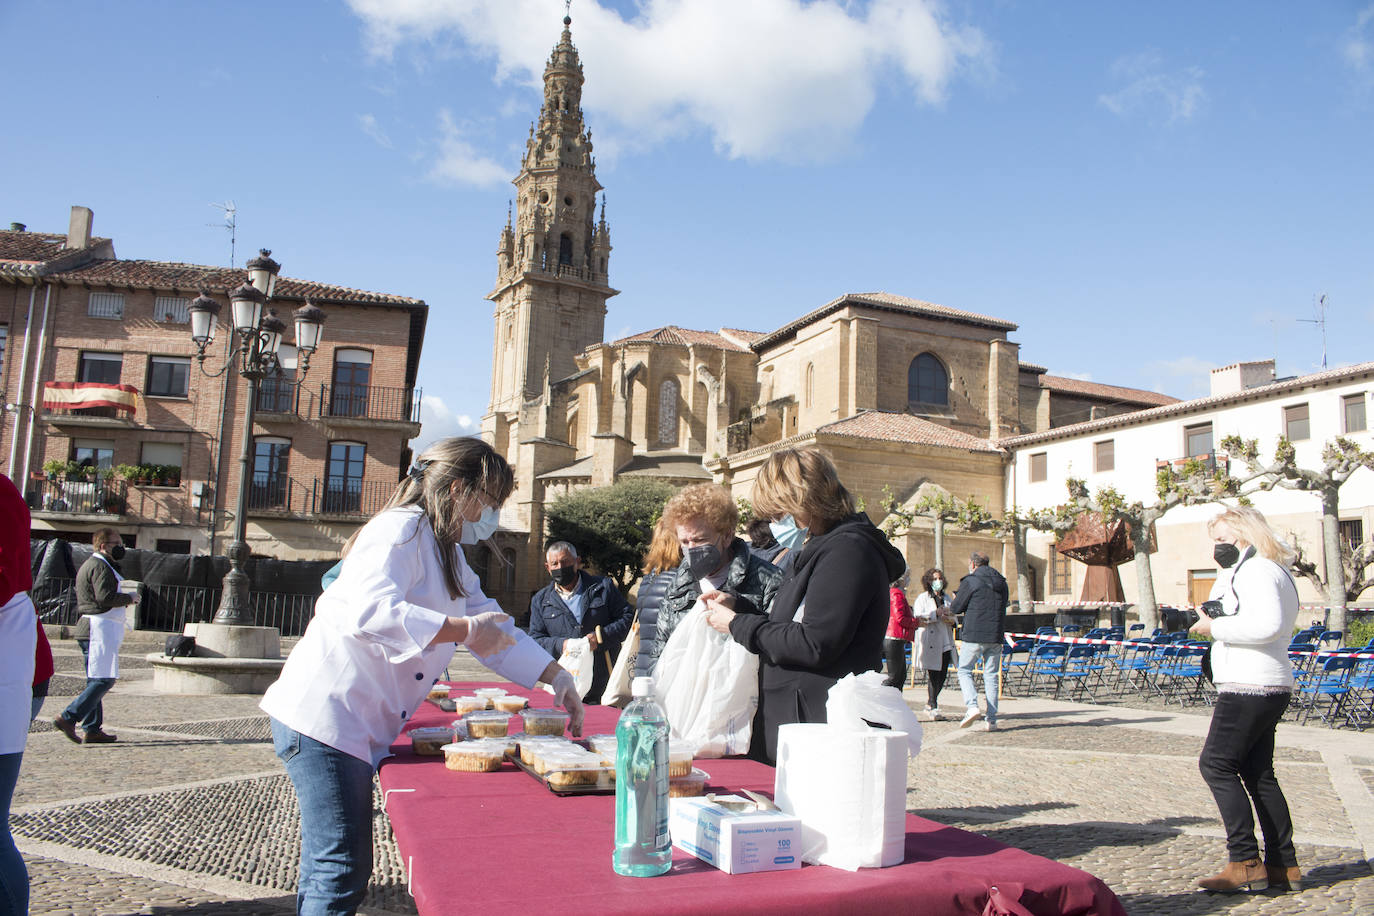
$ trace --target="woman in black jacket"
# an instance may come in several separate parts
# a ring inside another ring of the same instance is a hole
[[[645,574],[639,585],[636,597],[636,615],[641,646],[635,660],[635,676],[652,676],[656,657],[653,651],[656,639],[658,613],[675,570],[681,561],[681,551],[674,533],[661,518],[656,526],[642,569]]]
[[[856,513],[854,499],[841,483],[832,461],[817,448],[776,450],[765,462],[755,482],[752,499],[757,515],[808,529],[810,535],[797,553],[792,573],[782,584],[767,616],[735,613],[735,599],[719,591],[706,595],[712,625],[761,657],[761,708],[764,737],[762,755],[769,764],[775,760],[779,725],[795,722],[825,722],[828,690],[844,675],[872,670],[882,655],[882,644],[889,615],[889,584],[906,568],[903,556],[862,513]]]

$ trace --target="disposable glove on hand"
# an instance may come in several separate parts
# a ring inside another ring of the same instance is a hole
[[[509,615],[493,611],[467,617],[468,633],[462,643],[478,656],[489,656],[513,646],[516,641],[515,637],[501,627],[512,619]]]
[[[551,685],[557,701],[570,715],[569,729],[574,737],[580,737],[584,720],[584,709],[574,679],[570,673],[561,669],[555,677]]]

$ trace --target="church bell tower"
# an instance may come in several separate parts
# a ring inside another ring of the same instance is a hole
[[[521,440],[538,434],[520,429],[522,409],[542,397],[547,385],[575,372],[574,356],[590,345],[603,341],[606,301],[619,292],[608,285],[608,265],[611,248],[602,189],[596,178],[590,131],[585,128],[581,102],[584,73],[570,34],[571,18],[564,17],[561,38],[548,59],[544,73],[544,97],[537,124],[531,125],[521,169],[513,183],[516,190],[514,208],[499,236],[497,283],[487,298],[495,304],[491,400],[483,425],[483,437],[509,456]]]

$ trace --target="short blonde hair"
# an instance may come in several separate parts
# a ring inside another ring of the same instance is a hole
[[[769,456],[760,470],[752,491],[752,501],[755,512],[761,517],[777,520],[787,515],[806,517],[810,527],[822,527],[827,529],[856,511],[855,500],[840,481],[836,466],[826,453],[815,447],[778,449]]]
[[[678,526],[693,520],[700,520],[714,530],[718,536],[733,535],[738,525],[739,510],[729,491],[721,485],[713,483],[704,483],[686,487],[669,499],[663,511],[663,522],[674,535]]]
[[[666,524],[665,518],[661,517],[655,527],[649,547],[645,555],[642,569],[645,574],[653,574],[676,568],[681,562],[681,549],[673,527]]]
[[[1259,555],[1286,567],[1291,563],[1295,556],[1295,551],[1275,533],[1261,512],[1248,505],[1228,508],[1207,522],[1208,534],[1215,535],[1217,527],[1223,526],[1240,539],[1253,546]]]

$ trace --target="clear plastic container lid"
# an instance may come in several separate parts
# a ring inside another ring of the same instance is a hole
[[[487,702],[486,698],[470,696],[461,696],[457,697],[450,697],[455,705],[455,711],[459,713],[468,713],[480,710],[485,710],[487,706]]]
[[[430,694],[441,694],[447,696],[452,689],[450,685],[435,683],[430,686],[429,691]]]
[[[434,740],[442,737],[446,737],[451,741],[454,731],[453,727],[433,726],[428,726],[424,727],[418,727],[408,730],[407,735],[413,740]]]
[[[478,688],[473,690],[473,695],[479,697],[490,698],[505,696],[509,693],[505,688]]]
[[[528,705],[528,701],[524,698],[516,695],[502,695],[500,696],[492,697],[491,701],[495,708],[503,712],[512,713],[520,712]]]
[[[446,752],[452,752],[497,759],[504,757],[506,750],[504,739],[485,739],[446,744],[440,749]]]
[[[468,723],[477,722],[508,722],[511,717],[509,713],[493,710],[478,710],[466,714],[464,718]]]

